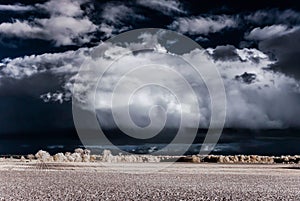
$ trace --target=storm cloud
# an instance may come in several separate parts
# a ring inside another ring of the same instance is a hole
[[[299,100],[299,82],[293,78],[279,72],[275,72],[271,70],[272,66],[276,64],[265,54],[255,49],[237,49],[232,46],[221,46],[214,49],[210,48],[196,53],[197,57],[193,51],[185,53],[183,56],[190,59],[203,58],[208,57],[210,61],[215,62],[223,79],[227,95],[227,108],[226,127],[251,128],[279,128],[300,126],[300,122],[296,119],[300,112],[297,108]],[[104,70],[101,66],[107,65],[118,55],[129,50],[134,47],[147,43],[160,51],[165,52],[164,47],[155,40],[155,38],[147,36],[143,40],[141,44],[138,43],[130,44],[129,49],[122,47],[111,47],[104,45],[88,49],[81,49],[77,51],[71,51],[63,53],[39,55],[9,60],[2,64],[1,79],[8,77],[15,79],[22,79],[48,72],[63,79],[60,95],[57,91],[45,93],[42,97],[46,102],[51,101],[59,101],[57,102],[69,101],[70,95],[75,79],[82,80],[76,83],[82,86],[76,86],[79,90],[74,96],[83,101],[86,106],[93,104],[93,93],[89,91],[96,83],[92,81],[97,79],[96,72]],[[165,58],[158,54],[147,53],[142,53],[129,55],[122,63],[117,63],[115,69],[102,78],[102,84],[100,88],[97,109],[105,111],[110,107],[109,102],[105,102],[107,94],[112,93],[112,88],[117,81],[120,80],[121,72],[128,71],[133,67],[143,63],[152,63],[159,60],[161,65],[174,65],[179,72],[184,75],[197,91],[198,97],[201,120],[200,127],[204,128],[209,125],[210,117],[210,99],[205,85],[201,84],[199,77],[194,77],[187,69],[188,67]],[[149,92],[150,88],[141,91],[137,97],[132,101],[132,108],[135,108],[132,115],[136,117],[140,124],[145,124],[148,118],[147,113],[143,108],[156,103],[154,95]],[[180,116],[180,111],[176,109],[181,107],[164,91],[156,91],[159,96],[158,103],[167,106],[172,104],[175,109],[173,115]],[[83,77],[75,77],[83,61],[93,63],[91,67],[90,72]],[[237,76],[245,77],[245,75],[255,75],[256,78],[247,83],[244,79],[237,79]],[[128,77],[128,82],[134,84],[138,85],[139,81],[136,77]],[[178,81],[175,78],[169,77],[170,84],[175,86]],[[193,111],[186,106],[187,111],[193,120]],[[127,107],[127,101],[123,104],[117,107]],[[154,79],[157,75],[154,71],[152,75]],[[150,100],[149,105],[146,104],[145,100]],[[183,90],[180,94],[186,94]],[[282,106],[289,102],[288,106]],[[189,93],[184,96],[188,97]],[[268,103],[272,100],[272,104]]]
[[[145,34],[140,36],[140,41],[120,47],[109,47],[101,41],[125,31],[138,28],[157,27],[172,30],[193,38],[205,48],[198,52],[177,47],[185,57],[191,59],[204,58],[216,65],[224,83],[227,97],[227,115],[225,124],[226,128],[249,128],[254,129],[299,127],[299,103],[300,53],[298,49],[299,44],[300,8],[287,6],[281,9],[275,6],[265,9],[263,3],[247,8],[248,4],[235,6],[229,4],[219,8],[214,5],[203,6],[194,2],[182,2],[174,0],[154,1],[145,1],[141,0],[125,2],[108,1],[104,2],[82,0],[78,1],[68,0],[50,0],[40,3],[11,3],[0,5],[0,12],[4,14],[0,23],[1,50],[4,56],[8,51],[12,56],[2,59],[0,65],[0,94],[4,97],[13,97],[3,100],[4,105],[20,104],[22,95],[32,101],[32,105],[28,106],[24,103],[22,107],[29,107],[33,110],[42,105],[49,108],[53,104],[57,110],[69,107],[73,96],[79,100],[85,100],[87,104],[92,104],[94,95],[88,92],[94,83],[86,80],[94,80],[93,73],[89,73],[78,79],[78,72],[83,62],[92,62],[95,68],[90,72],[98,72],[104,69],[98,67],[108,65],[112,59],[133,47],[139,47],[145,44],[163,54],[168,53],[168,48],[177,44],[177,40],[169,40],[167,44],[162,44],[153,36]],[[206,87],[187,67],[159,55],[146,52],[139,52],[128,56],[126,60],[103,78],[103,82],[98,92],[97,110],[104,115],[110,106],[106,98],[112,90],[111,86],[120,78],[120,71],[130,70],[133,66],[147,62],[158,61],[166,65],[177,66],[176,70],[184,75],[196,92],[199,103],[200,127],[206,129],[210,122],[210,98]],[[138,125],[146,126],[149,121],[148,109],[157,104],[169,109],[170,117],[173,121],[168,122],[170,127],[175,127],[182,108],[192,121],[197,114],[187,105],[179,105],[174,97],[168,91],[150,87],[140,91],[134,96],[130,105],[133,118]],[[1,117],[4,122],[17,122],[19,116],[12,110]],[[174,86],[179,82],[171,74],[167,83]],[[75,79],[83,81],[78,83],[79,93],[73,94]],[[140,80],[129,77],[128,82],[138,84]],[[108,120],[102,122],[108,127],[115,126]],[[154,71],[147,76],[154,78],[159,75]],[[22,126],[26,124],[26,117],[24,113]],[[160,119],[160,109],[154,111]],[[39,121],[47,121],[49,119],[41,117]],[[185,91],[181,91],[185,96],[190,97]],[[47,111],[54,116],[56,111]],[[125,107],[125,104],[117,106],[121,109]],[[22,111],[21,105],[18,110]]]

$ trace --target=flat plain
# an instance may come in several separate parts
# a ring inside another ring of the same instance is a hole
[[[300,166],[289,164],[228,164],[206,163],[195,164],[191,163],[176,163],[172,164],[162,163],[102,163],[98,162],[92,163],[40,163],[36,161],[28,162],[11,161],[5,160],[0,163],[0,200],[295,200],[300,201]]]

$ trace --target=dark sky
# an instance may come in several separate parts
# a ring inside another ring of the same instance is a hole
[[[227,114],[225,128],[250,129],[298,129],[300,125],[299,114],[300,89],[299,85],[300,73],[300,6],[294,1],[199,1],[153,0],[119,1],[59,0],[39,1],[0,1],[0,137],[9,138],[13,136],[44,139],[60,138],[65,140],[74,130],[72,115],[71,90],[72,78],[76,73],[83,61],[90,58],[95,48],[104,40],[123,32],[139,28],[160,28],[172,30],[192,38],[206,50],[211,60],[219,66],[219,70],[224,82],[227,98]],[[205,127],[209,124],[209,111],[203,113],[205,123],[199,127]],[[137,114],[141,124],[148,121],[142,114]],[[111,128],[113,124],[106,119],[104,123],[107,128]],[[162,100],[156,99],[164,104]]]

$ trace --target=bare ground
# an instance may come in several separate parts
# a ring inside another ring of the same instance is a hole
[[[155,169],[163,163],[67,163],[59,163],[43,164],[35,162],[24,163],[11,161],[9,162],[0,162],[0,200],[295,200],[300,201],[300,167],[296,165],[261,165],[253,164],[249,165],[243,164],[203,164],[180,163],[173,164],[164,169],[159,170]]]

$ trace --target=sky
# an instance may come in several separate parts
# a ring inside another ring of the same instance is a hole
[[[294,1],[250,2],[228,1],[201,1],[151,0],[119,1],[59,0],[39,1],[0,1],[0,138],[7,139],[37,139],[68,138],[75,139],[72,111],[72,98],[74,85],[79,69],[85,61],[95,62],[94,55],[101,57],[96,61],[103,66],[110,61],[101,53],[104,41],[121,33],[140,28],[160,28],[177,32],[191,38],[204,48],[199,52],[185,52],[184,57],[192,60],[195,54],[200,57],[206,58],[216,66],[224,84],[226,95],[226,110],[225,129],[249,129],[253,130],[268,129],[299,129],[300,125],[300,88],[299,84],[300,74],[300,8]],[[176,129],[178,121],[178,105],[175,98],[166,91],[152,87],[140,91],[133,97],[131,105],[132,117],[136,125],[145,126],[149,124],[148,109],[154,104],[160,104],[171,113],[167,127]],[[135,55],[131,55],[112,72],[104,78],[102,88],[97,94],[97,102],[96,107],[102,127],[113,130],[116,125],[111,119],[105,97],[122,72],[129,70],[131,65],[138,63],[141,56],[148,62],[159,61],[166,65],[172,65],[173,60],[148,52]],[[211,117],[210,100],[207,89],[199,78],[195,77],[192,72],[177,63],[178,68],[197,91],[197,99],[199,103],[197,110],[185,105],[180,109],[188,113],[191,123],[196,116],[200,115],[199,129],[209,127]],[[144,34],[140,42],[164,49],[155,37]],[[81,87],[77,97],[84,95],[88,102],[92,94],[86,93],[88,84],[80,81]],[[178,83],[175,77],[170,76],[169,84],[175,87]],[[158,75],[154,70],[147,75],[154,80]],[[186,97],[190,96],[183,89],[180,93]],[[124,51],[117,49],[112,54]],[[155,117],[161,115],[158,110]]]

